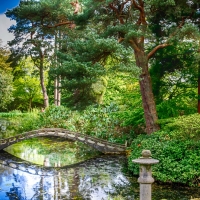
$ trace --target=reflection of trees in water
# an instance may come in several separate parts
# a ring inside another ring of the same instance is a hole
[[[53,177],[54,189],[53,187],[54,191],[54,199],[57,200],[62,199],[62,183],[61,174],[59,171],[58,175]]]
[[[102,198],[100,199],[108,199],[109,193],[115,190],[114,185],[122,183],[123,186],[126,185],[126,180],[123,180],[123,176],[120,171],[119,156],[117,160],[115,158],[109,157],[109,159],[101,157],[101,158],[92,159],[77,165],[73,166],[54,169],[50,167],[45,168],[41,166],[41,171],[37,166],[29,165],[31,166],[26,165],[26,172],[22,172],[18,170],[14,170],[16,176],[13,176],[13,169],[11,169],[12,173],[12,179],[9,175],[9,182],[19,183],[21,184],[14,184],[23,188],[24,188],[24,192],[22,196],[29,200],[35,200],[44,199],[48,200],[69,199],[99,199],[98,196],[99,194]],[[40,175],[33,175],[26,173],[31,170],[36,170],[42,174]],[[5,169],[11,171],[9,167]],[[43,173],[43,170],[47,172],[49,173]],[[118,176],[121,175],[121,177]]]
[[[13,176],[12,180],[16,181],[15,182],[15,183],[12,183],[12,187],[11,187],[9,192],[6,192],[7,198],[8,196],[10,200],[16,200],[16,199],[20,200],[24,200],[26,199],[25,195],[26,197],[25,192],[25,186],[26,180],[24,176],[22,175],[16,174],[18,173],[14,173],[12,174]],[[21,187],[15,185],[16,182],[16,184],[20,184]]]
[[[69,191],[70,199],[77,199],[78,197],[82,197],[82,196],[79,192],[80,177],[79,176],[79,168],[72,168],[68,170],[67,171],[67,181],[69,185]]]
[[[4,176],[9,178],[9,176],[11,180],[12,179],[13,171],[13,169],[5,166],[4,165],[0,165],[0,171],[1,177]]]
[[[20,176],[19,174],[15,173],[13,173],[13,169],[11,168],[6,167],[2,165],[0,165],[0,170],[1,168],[0,175],[1,173],[0,180],[0,185],[3,185],[3,177],[6,177],[6,180],[11,180],[15,182],[13,183],[12,184],[12,188],[11,186],[10,191],[6,192],[7,198],[8,196],[10,200],[17,200],[15,199],[24,200],[25,198],[25,189],[24,185],[26,181],[24,177],[25,176]],[[23,187],[15,186],[15,183],[21,183],[19,184]]]
[[[49,179],[49,177],[41,176],[40,179],[40,181],[33,186],[34,194],[32,198],[30,199],[32,200],[45,199],[49,200],[53,198],[51,198],[51,193],[48,191],[50,191],[52,187],[51,180],[50,181],[46,179]]]
[[[58,176],[54,176],[54,199],[61,199],[61,178],[60,173],[59,171]]]
[[[12,186],[14,187],[10,188],[10,191],[8,192],[6,192],[7,197],[9,197],[9,200],[17,200],[15,199],[20,200],[25,200],[25,198],[21,195],[23,195],[22,192],[23,194],[22,188],[14,185],[14,183],[12,183]]]
[[[116,186],[122,186],[122,188],[126,188],[128,191],[128,186],[130,182],[128,180],[123,174],[121,170],[122,168],[123,157],[114,157],[110,156],[112,157],[104,157],[98,158],[91,163],[87,166],[83,168],[82,166],[81,171],[81,183],[79,188],[82,193],[89,194],[91,198],[96,199],[94,198],[107,199],[110,195],[111,194],[115,194],[115,196],[123,191],[121,190],[118,194],[116,191]],[[132,197],[129,199],[133,199],[133,195]]]
[[[56,164],[59,164],[59,162],[61,166],[69,165],[81,162],[95,156],[100,154],[99,152],[84,144],[79,142],[75,142],[67,140],[63,140],[63,138],[55,137],[41,137],[37,138],[34,138],[22,141],[18,143],[12,145],[4,149],[7,151],[7,152],[15,156],[36,164],[43,165],[44,160],[49,159],[48,161],[48,165],[54,167],[56,162]]]
[[[33,186],[34,194],[31,199],[32,200],[36,200],[40,199],[51,200],[55,199],[56,200],[64,198],[69,197],[68,192],[68,184],[66,188],[66,179],[62,179],[61,176],[62,176],[61,173],[56,174],[58,175],[48,176],[41,176],[39,182],[38,182]]]

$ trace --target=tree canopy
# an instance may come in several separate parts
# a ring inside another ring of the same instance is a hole
[[[160,103],[164,100],[168,100],[178,96],[181,93],[187,93],[188,96],[194,95],[195,81],[198,75],[198,52],[199,46],[195,44],[199,37],[199,15],[197,11],[198,2],[194,0],[192,1],[170,0],[164,2],[151,0],[125,0],[93,1],[89,0],[82,2],[73,2],[57,0],[33,0],[29,1],[21,1],[18,7],[6,12],[6,16],[17,21],[16,26],[11,26],[9,30],[14,33],[15,37],[9,44],[11,48],[11,55],[10,59],[14,61],[25,55],[30,56],[37,70],[38,69],[45,107],[49,105],[49,91],[52,99],[52,90],[47,88],[54,88],[54,98],[60,102],[60,91],[63,90],[62,99],[66,102],[73,99],[73,105],[82,102],[90,103],[103,102],[102,98],[109,83],[102,82],[105,88],[99,97],[101,101],[96,100],[99,93],[95,87],[110,74],[123,72],[128,74],[129,76],[138,78],[146,127],[146,131],[149,135],[160,128],[157,122],[158,118],[156,107],[156,103]],[[46,84],[44,73],[49,68],[49,85]]]
[[[13,82],[12,84],[13,77],[11,72],[12,72],[10,67],[10,63],[8,62],[9,54],[10,54],[9,50],[2,46],[2,42],[0,39],[0,83],[1,87],[0,88],[0,110],[7,110],[7,106],[12,102],[13,98]]]
[[[151,79],[149,72],[149,62],[159,50],[175,44],[181,40],[189,38],[195,39],[199,35],[198,28],[194,24],[192,20],[196,20],[194,16],[196,9],[185,2],[172,0],[163,2],[157,1],[128,1],[96,1],[92,3],[90,0],[86,6],[86,11],[77,19],[77,23],[83,24],[84,22],[91,27],[91,23],[98,31],[98,33],[103,40],[107,38],[114,38],[125,47],[130,47],[135,57],[136,66],[141,70],[140,77],[140,88],[146,124],[146,129],[147,133],[151,133],[159,129],[159,127],[156,122],[158,118],[156,111],[156,107],[152,90]]]

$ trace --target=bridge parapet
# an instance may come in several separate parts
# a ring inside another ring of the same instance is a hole
[[[65,129],[57,128],[45,128],[43,129],[35,130],[28,132],[23,133],[23,134],[12,137],[6,139],[0,140],[0,149],[3,149],[11,145],[30,138],[45,136],[54,136],[61,137],[74,141],[78,141],[88,145],[94,148],[103,153],[108,154],[120,154],[125,153],[126,148],[125,145],[121,145],[112,143],[102,139],[97,138],[87,135],[75,132],[70,131]]]

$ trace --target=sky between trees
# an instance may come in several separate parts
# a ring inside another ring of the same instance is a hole
[[[12,21],[6,17],[4,13],[5,13],[7,9],[10,9],[18,5],[20,1],[21,0],[11,0],[7,1],[3,0],[0,0],[0,6],[1,4],[0,9],[0,38],[2,41],[4,46],[5,45],[6,45],[8,41],[12,40],[14,38],[13,35],[14,34],[9,33],[7,29],[13,24],[16,22]]]

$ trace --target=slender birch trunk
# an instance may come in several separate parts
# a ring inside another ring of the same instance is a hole
[[[49,98],[47,92],[46,85],[45,87],[45,83],[44,79],[45,81],[44,72],[44,61],[43,56],[40,60],[40,69],[39,67],[40,73],[40,82],[42,90],[44,102],[44,106],[45,108],[49,106]]]
[[[56,79],[58,80],[58,84],[57,95],[57,106],[60,106],[61,104],[61,76],[60,76]]]
[[[57,76],[54,80],[54,103],[57,107],[57,101],[58,103],[57,99],[57,95],[58,91],[57,87],[58,89],[58,83]]]

